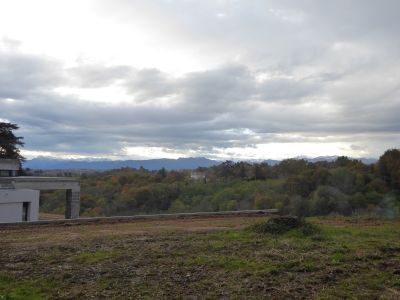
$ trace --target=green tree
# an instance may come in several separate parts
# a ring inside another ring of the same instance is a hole
[[[18,137],[14,135],[13,131],[18,129],[19,127],[18,125],[10,123],[0,122],[0,158],[9,159],[16,159],[20,161],[20,162],[24,160],[24,157],[20,153],[19,147],[21,147],[25,144],[22,142],[23,137]]]
[[[310,210],[311,214],[316,215],[327,215],[331,213],[337,213],[347,215],[351,214],[350,197],[342,192],[341,190],[335,187],[327,186],[319,186],[314,192],[310,200]]]
[[[302,159],[285,159],[280,162],[276,167],[280,176],[282,177],[286,177],[300,174],[303,172],[307,171],[309,165],[306,160]]]
[[[395,189],[400,190],[400,150],[396,149],[392,149],[386,151],[379,159],[377,166],[380,174],[382,178],[390,187]]]

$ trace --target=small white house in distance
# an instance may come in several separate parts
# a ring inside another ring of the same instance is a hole
[[[206,176],[205,172],[199,171],[191,171],[191,179],[194,180],[205,180]]]

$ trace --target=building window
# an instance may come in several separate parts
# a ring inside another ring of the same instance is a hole
[[[28,221],[29,211],[29,204],[31,203],[27,202],[23,202],[22,218],[22,221]]]

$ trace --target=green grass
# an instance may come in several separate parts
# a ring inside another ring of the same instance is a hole
[[[256,234],[244,231],[236,231],[230,230],[228,231],[221,231],[216,233],[210,234],[205,237],[205,240],[218,241],[227,243],[232,242],[238,242],[246,244],[250,243],[254,243],[254,240],[258,238]]]
[[[15,300],[35,300],[48,299],[48,295],[51,291],[57,287],[57,284],[53,281],[43,278],[37,278],[25,280],[20,280],[16,278],[16,277],[5,272],[0,272],[0,299]]]
[[[392,274],[393,273],[382,271],[384,272],[373,272],[365,274],[356,274],[339,282],[335,287],[319,292],[319,297],[322,299],[331,299],[335,297],[339,299],[351,298],[356,299],[399,299],[400,293],[400,279]]]

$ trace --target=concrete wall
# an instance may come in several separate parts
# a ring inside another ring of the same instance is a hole
[[[68,219],[74,219],[79,218],[80,206],[80,192],[81,191],[77,190],[68,189],[67,191],[66,189],[66,201],[65,218]]]
[[[0,159],[0,170],[11,170],[18,171],[19,169],[19,164],[18,160],[10,159]]]
[[[56,190],[63,189],[68,190],[68,189],[76,191],[80,191],[80,185],[79,180],[75,178],[63,177],[47,177],[22,176],[16,177],[11,178],[11,182],[15,189],[24,189],[47,190]]]
[[[20,190],[4,189],[0,191],[0,223],[9,222],[22,222],[23,206],[23,202],[29,202],[28,217],[28,221],[37,221],[39,218],[39,191],[33,190],[22,189]]]
[[[8,180],[11,182],[6,183],[3,179],[4,183],[2,184],[8,184],[17,189],[23,189],[46,190],[58,190],[62,189],[66,190],[66,201],[65,218],[70,219],[79,218],[80,206],[80,184],[79,180],[75,178],[57,177],[30,177],[14,177]],[[0,186],[3,180],[0,177]]]
[[[0,203],[0,223],[7,222],[21,222],[22,220],[22,202],[18,202],[20,203]]]

